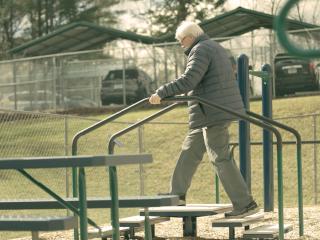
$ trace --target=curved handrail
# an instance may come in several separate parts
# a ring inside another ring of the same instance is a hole
[[[179,105],[181,104],[177,103],[174,103],[163,109],[143,119],[128,127],[117,132],[110,137],[108,145],[108,152],[109,154],[113,154],[114,153],[115,139],[123,135],[140,126],[170,111]]]
[[[175,97],[169,97],[162,100],[167,101],[184,102],[192,100],[199,102],[208,106],[212,108],[215,108],[228,113],[235,116],[268,130],[274,133],[276,137],[277,141],[277,152],[278,184],[278,205],[279,211],[278,209],[279,227],[279,239],[284,240],[284,234],[283,211],[283,190],[282,167],[282,138],[280,132],[275,128],[270,125],[250,117],[245,114],[239,113],[233,110],[214,103],[212,103],[204,99],[200,98],[196,96],[177,96]],[[135,127],[141,125],[140,122],[144,123],[150,120],[149,118],[145,118],[139,122],[115,134],[110,138],[108,146],[108,151],[110,155],[114,152],[113,149],[115,145],[114,141],[116,137],[121,135],[131,130]],[[154,113],[152,119],[156,117]]]
[[[130,126],[112,135],[109,140],[108,147],[108,151],[109,155],[114,153],[115,139],[120,136],[142,125],[147,122],[152,120],[175,108],[175,107],[179,105],[179,103],[174,103],[165,108],[160,111],[157,112],[150,116],[145,118]],[[115,186],[115,182],[117,178],[116,169],[115,167],[110,167],[109,170],[109,176],[112,176],[109,181],[110,181],[110,187],[111,191],[117,191],[117,189],[115,189],[111,188],[112,185]],[[118,206],[118,194],[116,193],[114,198],[112,199],[112,203],[114,206]],[[149,227],[145,227],[145,239],[151,239],[151,236],[149,231],[148,230]],[[117,223],[113,223],[112,227],[113,226],[117,227]],[[113,238],[115,239],[119,237],[114,235]],[[117,222],[116,218],[114,222]],[[116,214],[118,213],[113,213]]]
[[[285,4],[280,11],[278,15],[275,19],[275,30],[276,30],[279,41],[282,45],[288,52],[297,56],[304,57],[308,57],[313,58],[320,57],[320,51],[319,49],[315,50],[305,50],[298,48],[290,41],[286,32],[285,26],[286,22],[286,18],[288,15],[290,10],[293,6],[299,2],[299,0],[288,0]]]
[[[133,109],[141,106],[148,102],[149,102],[149,97],[141,100],[110,116],[92,125],[87,128],[80,131],[73,137],[72,142],[72,155],[77,155],[77,148],[78,140],[83,136],[94,131],[95,130],[105,125],[110,122],[111,122],[127,113]],[[118,200],[118,190],[115,184],[117,181],[117,175],[115,167],[109,166],[109,181],[111,194],[111,198],[113,207],[111,210],[112,225],[113,229],[119,229],[119,218],[118,207],[119,209]],[[77,192],[77,169],[73,168],[72,171],[73,193],[73,196],[76,197],[78,193]],[[119,231],[115,230],[113,234],[113,239],[119,239]],[[84,169],[79,167],[79,171],[83,171],[81,172],[84,173]]]
[[[212,108],[218,109],[222,111],[238,117],[262,128],[273,132],[276,137],[277,141],[277,159],[278,181],[278,207],[279,235],[279,239],[282,240],[284,239],[284,233],[283,210],[283,186],[282,171],[283,173],[282,166],[282,138],[280,133],[277,129],[272,126],[250,117],[245,114],[240,113],[226,107],[224,107],[215,103],[212,103],[204,99],[200,98],[196,96],[177,96],[175,97],[171,97],[162,99],[168,101],[175,101],[179,102],[180,101],[184,102],[193,100],[199,102]]]
[[[77,145],[79,138],[93,131],[98,128],[103,126],[108,123],[115,120],[115,119],[120,117],[127,113],[133,109],[139,107],[149,101],[149,98],[145,98],[137,102],[110,116],[92,125],[87,128],[80,131],[73,137],[72,144],[72,155],[76,155],[77,153]]]
[[[301,136],[297,130],[272,119],[265,117],[250,111],[246,111],[247,114],[254,117],[283,129],[287,131],[292,133],[296,138],[297,152],[297,159],[298,189],[298,204],[299,212],[298,210],[299,218],[299,232],[300,236],[303,236],[304,232],[303,213],[303,200],[302,179],[302,141]]]

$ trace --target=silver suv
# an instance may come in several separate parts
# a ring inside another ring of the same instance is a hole
[[[124,104],[124,98],[127,104],[131,104],[137,101],[147,97],[154,91],[153,87],[154,83],[148,74],[138,68],[134,67],[132,68],[111,70],[107,75],[102,81],[101,94],[101,99],[102,105],[107,105],[113,103],[120,104]]]

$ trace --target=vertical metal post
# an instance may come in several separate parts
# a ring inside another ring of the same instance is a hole
[[[157,66],[156,54],[156,50],[154,44],[152,47],[153,49],[153,60],[154,76],[154,80],[156,84],[156,88],[158,88],[159,85],[157,77],[157,68],[156,70]]]
[[[274,210],[274,180],[273,175],[274,177],[273,168],[273,140],[272,135],[268,130],[263,130],[263,159],[264,173],[263,171],[264,179],[264,211],[268,212]],[[262,74],[262,108],[263,116],[268,118],[272,118],[272,73],[271,66],[267,64],[264,64],[261,70],[267,74]]]
[[[149,219],[149,212],[148,208],[144,208],[145,218],[144,226],[145,232],[145,239],[150,240],[152,239],[152,234],[151,227]],[[144,195],[144,172],[143,165],[141,162],[139,165],[140,184],[140,195]],[[141,126],[138,128],[139,146],[139,153],[143,153],[144,152],[143,135],[143,126]]]
[[[168,60],[167,47],[165,47],[164,50],[164,59],[165,57],[164,62],[165,79],[165,82],[168,83]]]
[[[65,156],[67,156],[69,155],[68,146],[68,117],[66,114],[64,117],[64,140]],[[69,168],[67,168],[65,169],[66,183],[66,196],[67,198],[70,197],[69,178]],[[67,214],[68,216],[70,212],[67,208]]]
[[[217,174],[215,174],[215,188],[216,202],[217,204],[220,203],[219,187],[219,178]]]
[[[284,223],[283,202],[283,178],[282,173],[283,175],[282,159],[283,161],[282,154],[282,147],[278,146],[277,153],[277,157],[278,183],[278,212],[279,230],[279,240],[284,240]]]
[[[314,204],[316,205],[318,202],[318,188],[317,184],[318,180],[317,173],[317,143],[314,143],[314,161],[313,165],[314,175],[314,185],[313,183],[314,191]],[[314,141],[317,141],[317,127],[316,116],[313,116],[313,120],[314,134]]]
[[[139,165],[139,169],[140,185],[140,194],[141,196],[145,194],[144,189],[144,170],[143,165],[141,162]],[[138,131],[139,148],[139,153],[143,153],[144,152],[143,135],[143,126],[139,126]]]
[[[14,101],[14,110],[18,110],[17,107],[17,87],[16,74],[17,76],[16,69],[16,63],[14,60],[13,65],[13,85]]]
[[[80,224],[80,236],[81,240],[87,240],[88,238],[88,231],[87,233],[88,227],[87,210],[86,191],[86,187],[85,172],[83,167],[79,168],[79,204]]]
[[[52,99],[53,107],[56,111],[57,107],[57,97],[59,97],[56,90],[57,89],[57,85],[56,70],[56,57],[53,57],[52,60],[53,67],[52,84]]]
[[[122,80],[123,97],[123,104],[126,105],[127,105],[126,96],[126,62],[125,57],[124,50],[122,47],[122,59],[123,65]]]
[[[32,231],[31,234],[32,235],[31,238],[33,240],[40,240],[39,236],[39,232],[37,231]]]
[[[174,53],[175,67],[175,78],[178,78],[178,61],[177,57],[176,48],[174,49]]]
[[[72,170],[72,195],[74,198],[78,197],[78,181],[77,177],[78,173],[78,169],[75,167],[73,167]],[[79,238],[79,234],[78,229],[75,228],[74,231],[74,240],[78,240]],[[72,149],[72,156],[77,155],[77,149]]]
[[[112,204],[111,211],[111,223],[113,231],[112,238],[114,240],[118,240],[120,239],[119,226],[119,206],[118,191],[118,187],[117,170],[115,166],[110,166],[109,169],[109,184],[111,199]],[[113,146],[109,146],[109,153],[111,156],[114,152],[113,151]],[[111,143],[114,145],[114,142]]]
[[[251,193],[251,171],[250,136],[250,125],[247,121],[239,120],[239,143],[240,165],[240,170],[243,177],[247,184],[249,190]],[[249,92],[249,78],[248,61],[248,57],[242,53],[238,59],[238,69],[237,74],[240,92],[241,94],[245,109],[250,111]]]
[[[121,239],[120,238],[119,229],[119,207],[118,196],[117,177],[117,171],[116,167],[109,167],[109,177],[110,193],[112,202],[111,215],[112,228],[113,230],[112,239],[117,240]]]

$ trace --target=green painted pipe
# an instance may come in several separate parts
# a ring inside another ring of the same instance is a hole
[[[282,165],[282,147],[278,146],[277,151],[277,161],[278,179],[278,210],[279,236],[279,240],[284,240],[284,222],[283,217],[284,219],[283,208],[283,181],[282,172],[283,174]]]
[[[83,167],[82,167],[80,168],[79,169],[79,202],[80,222],[80,236],[81,240],[88,240],[88,229],[87,210],[86,191],[86,185],[85,172]]]
[[[120,239],[119,226],[119,207],[118,196],[117,177],[117,171],[116,167],[112,166],[110,167],[109,168],[109,177],[110,193],[112,202],[111,215],[112,226],[113,230],[112,239],[114,240],[118,240]]]
[[[297,163],[298,187],[298,195],[299,213],[299,235],[302,236],[304,235],[303,210],[303,198],[302,179],[302,157],[301,144],[300,144],[297,149]]]
[[[20,169],[19,172],[33,183],[43,190],[59,202],[61,205],[70,210],[77,215],[80,216],[80,213],[76,207],[75,207],[71,204],[67,202],[62,198],[50,189],[40,182],[34,178],[28,173],[24,170]],[[101,229],[94,221],[89,218],[88,219],[88,223],[101,231]]]
[[[150,223],[149,217],[149,213],[147,208],[144,209],[145,219],[144,223],[145,231],[145,239],[148,240],[152,240],[151,226]]]

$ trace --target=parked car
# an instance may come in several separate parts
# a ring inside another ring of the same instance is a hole
[[[102,105],[105,105],[113,103],[122,104],[124,103],[124,93],[126,97],[126,103],[131,104],[142,99],[147,97],[151,94],[154,89],[154,83],[149,75],[142,70],[136,67],[131,68],[111,70],[107,75],[102,81],[101,92],[101,99]]]
[[[281,53],[276,55],[274,62],[275,70],[275,86],[276,96],[282,96],[288,94],[292,94],[297,92],[306,91],[314,91],[319,89],[319,84],[316,78],[315,67],[314,63],[309,59],[295,57],[289,55],[285,53]]]

